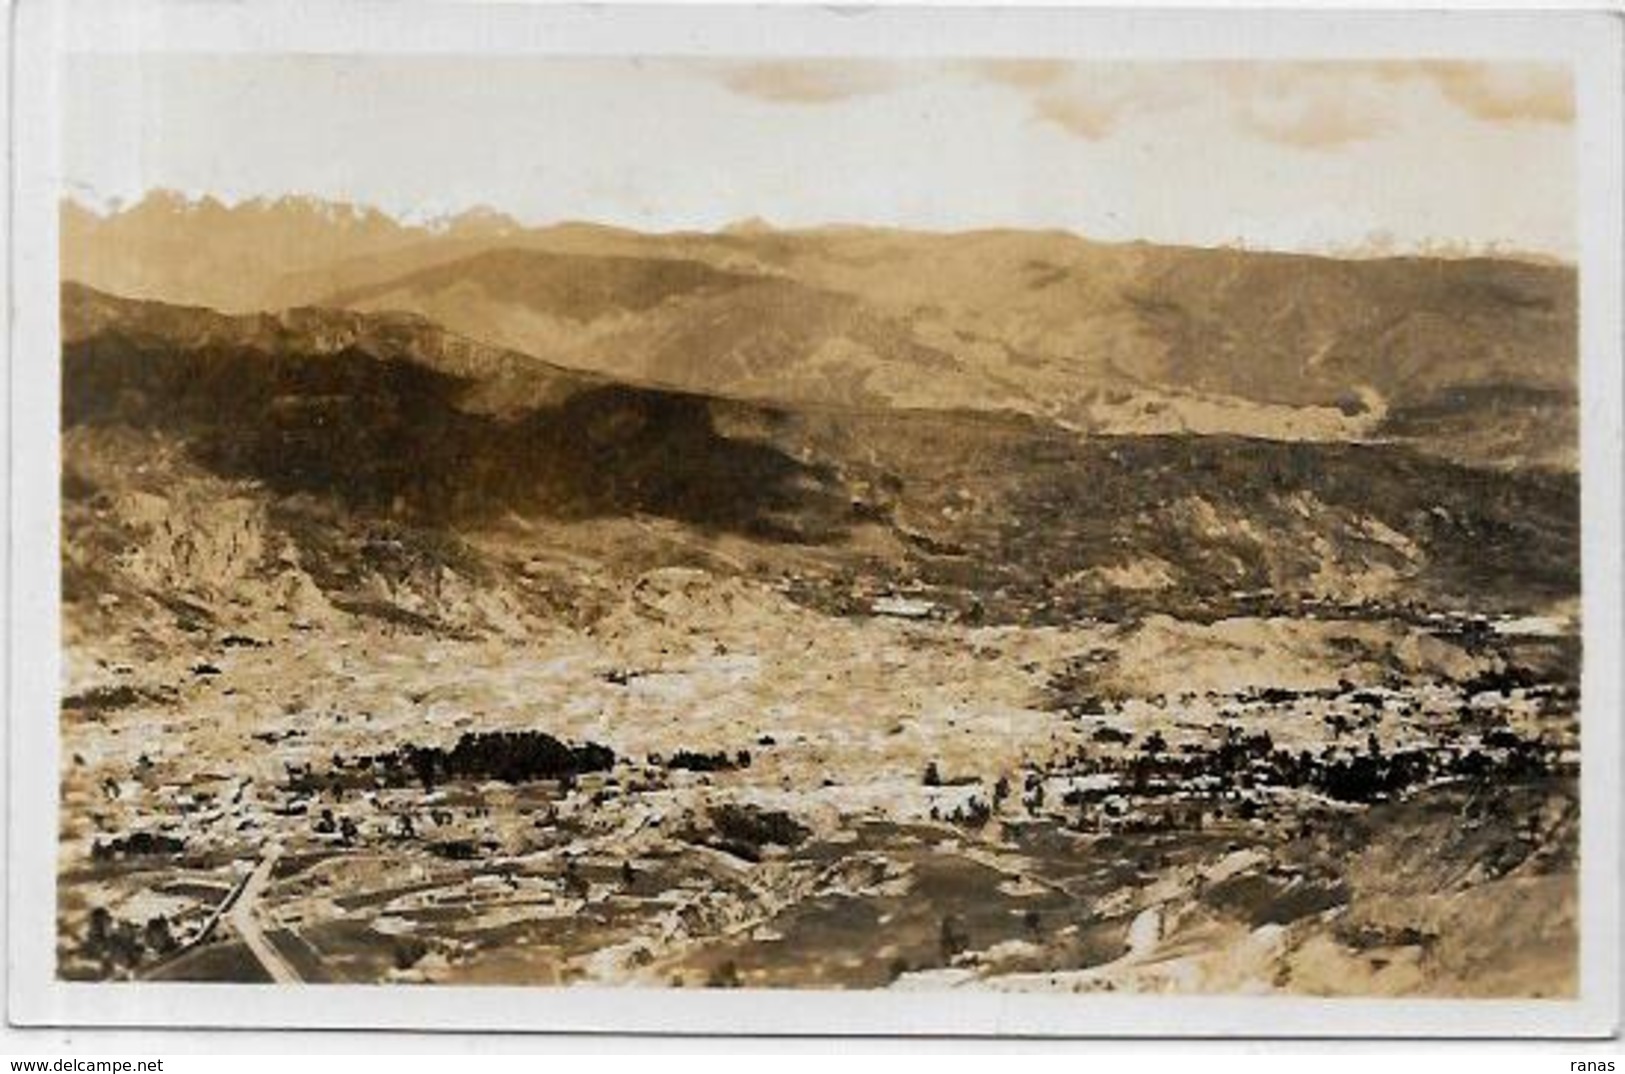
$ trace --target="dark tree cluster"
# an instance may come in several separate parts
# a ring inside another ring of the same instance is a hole
[[[1468,695],[1487,692],[1495,692],[1507,697],[1515,689],[1530,689],[1540,684],[1540,680],[1531,671],[1516,665],[1511,665],[1501,670],[1491,669],[1482,671],[1461,683],[1462,688]]]
[[[732,755],[720,750],[709,754],[682,748],[665,759],[665,766],[669,769],[678,769],[699,772],[727,771],[749,767],[752,762],[751,754],[746,750],[740,750]]]
[[[137,832],[121,837],[117,837],[105,843],[99,840],[93,843],[91,853],[93,860],[104,861],[120,857],[180,856],[185,850],[185,841],[179,838],[159,833]]]
[[[1141,750],[1129,756],[1099,756],[1080,752],[1073,759],[1073,774],[1111,773],[1121,778],[1119,786],[1069,790],[1062,795],[1062,803],[1081,812],[1080,821],[1092,823],[1092,810],[1108,798],[1125,793],[1143,799],[1194,794],[1223,797],[1254,787],[1304,788],[1338,801],[1366,804],[1393,799],[1420,785],[1447,780],[1523,779],[1550,773],[1558,766],[1556,747],[1547,741],[1523,737],[1503,725],[1481,735],[1475,744],[1443,748],[1385,751],[1374,734],[1368,735],[1363,751],[1333,743],[1322,748],[1318,755],[1303,749],[1296,753],[1277,748],[1268,732],[1245,733],[1234,727],[1216,748],[1186,747],[1176,754],[1156,735]],[[1257,803],[1245,800],[1236,808],[1244,820],[1257,812]]]
[[[755,806],[727,803],[712,807],[708,813],[709,830],[691,830],[686,837],[689,841],[707,843],[748,861],[760,861],[763,847],[769,845],[792,847],[799,845],[811,835],[811,831],[785,812],[761,809]]]
[[[426,791],[446,782],[496,780],[509,783],[521,783],[539,780],[569,780],[582,773],[608,771],[616,763],[616,756],[610,748],[590,741],[576,747],[543,732],[525,731],[471,732],[463,734],[451,749],[409,743],[390,753],[357,757],[349,762],[335,755],[333,769],[321,774],[308,767],[289,770],[288,789],[295,792],[341,794],[345,788],[397,786],[418,782]]]
[[[420,773],[434,767],[445,780],[470,780],[493,779],[513,783],[558,778],[611,769],[616,755],[607,747],[591,742],[573,747],[545,733],[534,731],[464,733],[449,753],[434,749],[412,751],[412,767]]]
[[[102,964],[110,970],[117,968],[133,970],[153,958],[160,958],[175,952],[180,945],[174,937],[169,920],[161,915],[150,918],[144,926],[113,917],[104,907],[97,907],[91,912],[86,933],[80,947],[81,954]]]

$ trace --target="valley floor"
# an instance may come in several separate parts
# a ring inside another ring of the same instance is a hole
[[[1573,623],[1256,617],[1195,624],[1156,615],[1127,624],[966,626],[899,596],[851,616],[821,615],[760,582],[671,567],[627,581],[593,623],[509,635],[453,636],[365,615],[253,614],[163,634],[71,628],[64,714],[58,953],[60,974],[75,979],[942,988],[1390,995],[1568,996],[1577,988],[1578,698],[1567,673],[1527,673],[1507,653],[1573,643]]]

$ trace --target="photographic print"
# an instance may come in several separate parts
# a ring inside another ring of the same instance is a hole
[[[1021,55],[517,54],[153,50],[66,52],[59,61],[60,683],[54,860],[54,978],[73,985],[232,984],[857,991],[903,994],[1576,1001],[1581,992],[1582,573],[1581,191],[1575,68],[1560,59],[1510,57],[1224,58]]]

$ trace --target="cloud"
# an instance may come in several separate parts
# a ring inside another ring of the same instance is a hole
[[[1093,141],[1099,140],[1109,135],[1123,112],[1119,103],[1078,96],[1053,95],[1039,98],[1033,103],[1034,115],[1040,119],[1051,123],[1076,136]]]
[[[1276,143],[1311,150],[1329,149],[1372,138],[1382,131],[1384,124],[1375,112],[1356,101],[1332,95],[1313,95],[1304,97],[1272,100],[1260,97],[1248,100],[1237,107],[1236,116],[1242,127],[1257,136]]]
[[[1300,64],[1226,64],[1211,70],[1227,101],[1232,121],[1244,132],[1266,141],[1306,151],[1324,151],[1371,139],[1400,124],[1405,108],[1392,86],[1385,85],[1368,64],[1308,63]]]
[[[732,92],[761,100],[792,104],[825,104],[887,92],[902,82],[902,72],[898,66],[880,61],[852,60],[809,60],[727,64],[714,69],[715,76]]]
[[[1197,98],[1193,87],[1179,78],[1169,77],[1169,69],[1142,64],[1100,64],[1084,65],[1052,61],[996,61],[979,65],[980,74],[1029,97],[1033,119],[1055,125],[1071,135],[1095,142],[1108,136],[1130,117],[1175,109]]]
[[[1415,94],[1433,92],[1464,115],[1486,123],[1568,123],[1573,119],[1572,87],[1567,71],[1560,67],[1518,63],[1409,61],[1343,62],[1204,62],[1153,64],[1093,64],[1046,60],[997,60],[966,64],[975,75],[1027,98],[1034,121],[1051,124],[1076,137],[1098,142],[1132,118],[1170,112],[1202,100],[1218,102],[1240,134],[1313,153],[1372,139],[1409,122],[1413,111],[1426,105]]]
[[[1572,122],[1575,112],[1571,77],[1566,68],[1549,65],[1502,65],[1451,63],[1421,64],[1420,75],[1432,81],[1445,98],[1462,110],[1485,122],[1496,123],[1545,123],[1564,124]]]
[[[1420,86],[1432,90],[1460,112],[1484,123],[1569,123],[1573,117],[1572,87],[1566,71],[1559,67],[1514,63],[1406,61],[1365,63],[1345,62],[1234,66],[1224,78],[1241,126],[1264,139],[1308,150],[1329,149],[1378,136],[1386,130],[1406,123],[1415,109],[1424,106],[1415,93]]]
[[[1379,137],[1386,131],[1404,126],[1429,95],[1476,121],[1493,124],[1570,123],[1575,110],[1568,70],[1553,65],[1456,61],[1373,61],[1104,63],[1043,58],[1003,58],[927,64],[865,59],[835,58],[723,62],[704,65],[705,74],[736,94],[766,102],[804,106],[828,105],[881,94],[921,80],[956,72],[1025,98],[1031,119],[1088,142],[1106,139],[1135,119],[1171,112],[1204,101],[1215,104],[1239,135],[1308,152],[1324,152]]]
[[[1077,65],[1068,61],[1036,59],[997,59],[982,61],[973,61],[967,65],[971,71],[988,80],[1013,87],[1035,89],[1053,85],[1066,77]]]

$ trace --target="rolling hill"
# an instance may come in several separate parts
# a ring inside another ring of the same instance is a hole
[[[1545,470],[1511,473],[1462,467],[1397,445],[1294,442],[1219,436],[1086,436],[1031,416],[978,411],[766,404],[589,376],[467,341],[419,318],[327,310],[239,316],[118,299],[72,285],[64,289],[64,430],[69,562],[102,572],[138,553],[95,554],[96,547],[140,548],[164,502],[208,484],[192,502],[239,501],[281,537],[239,542],[244,549],[297,548],[289,562],[331,564],[311,575],[329,599],[348,602],[371,568],[353,559],[382,525],[425,556],[413,567],[431,580],[447,570],[467,587],[508,592],[512,571],[474,551],[498,534],[522,561],[583,524],[607,536],[659,522],[706,558],[723,541],[747,552],[727,569],[807,581],[806,598],[835,609],[846,607],[852,578],[929,593],[944,606],[996,620],[1130,615],[1151,607],[1215,615],[1262,598],[1289,607],[1335,603],[1534,610],[1577,592],[1578,489],[1574,476]],[[598,570],[616,570],[604,536]],[[200,519],[191,525],[207,541],[216,524]]]
[[[1099,434],[1193,433],[1320,441],[1396,439],[1462,463],[1573,469],[1577,455],[1577,297],[1573,269],[1513,260],[1417,258],[1351,260],[1243,251],[1094,243],[1065,233],[997,231],[939,234],[856,227],[651,234],[583,224],[528,229],[486,216],[433,228],[402,226],[377,213],[300,201],[223,206],[155,197],[104,219],[73,208],[64,217],[64,275],[116,293],[243,311],[309,305],[419,314],[474,340],[572,368],[714,395],[790,403],[1016,411]]]

